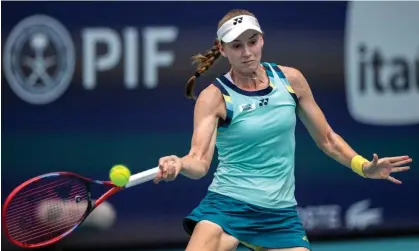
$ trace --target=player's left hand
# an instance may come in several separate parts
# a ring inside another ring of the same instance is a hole
[[[408,156],[387,157],[383,158],[378,158],[377,154],[373,154],[373,160],[363,165],[363,171],[367,178],[376,179],[385,179],[396,184],[401,184],[402,182],[400,180],[396,179],[390,175],[392,173],[401,172],[409,170],[411,166],[404,166],[407,164],[412,162],[412,159]]]

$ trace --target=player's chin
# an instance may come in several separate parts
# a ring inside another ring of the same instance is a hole
[[[258,67],[259,63],[258,61],[254,60],[250,61],[246,61],[242,63],[242,72],[249,73],[256,71]]]

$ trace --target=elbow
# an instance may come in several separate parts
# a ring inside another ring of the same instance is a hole
[[[207,174],[208,172],[208,168],[203,168],[205,169],[201,171],[203,172],[198,172],[200,173],[192,178],[192,179],[197,180],[204,178]]]
[[[327,132],[318,140],[316,142],[317,147],[326,153],[332,152],[335,147],[333,147],[337,144],[335,144],[336,140],[335,141],[336,136],[335,132],[331,130],[330,130]]]
[[[200,164],[199,165],[197,165],[201,167],[199,171],[199,174],[196,179],[197,179],[197,180],[202,178],[206,176],[208,172],[210,165],[207,161],[203,160],[199,160]]]
[[[209,168],[209,163],[203,159],[199,158],[198,158],[196,154],[188,154],[188,155],[181,159],[182,164],[182,168],[181,173],[187,177],[194,180],[198,180],[206,176],[208,172]]]
[[[193,170],[193,171],[188,172],[188,174],[185,174],[187,177],[193,180],[199,180],[206,176],[209,168],[203,165],[200,165],[201,168]]]

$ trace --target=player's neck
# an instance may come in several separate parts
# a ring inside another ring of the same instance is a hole
[[[236,69],[231,69],[230,74],[231,77],[235,85],[243,89],[248,90],[255,90],[260,89],[260,85],[265,85],[266,81],[265,70],[260,65],[255,71],[247,73],[242,73],[235,70]]]

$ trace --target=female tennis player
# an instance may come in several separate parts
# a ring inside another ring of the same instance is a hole
[[[174,180],[179,173],[192,179],[199,179],[207,174],[212,159],[215,146],[217,146],[219,157],[219,163],[212,182],[205,197],[200,203],[184,220],[184,228],[192,236],[185,250],[192,251],[220,251],[235,250],[240,242],[254,250],[285,251],[310,251],[310,244],[296,210],[294,167],[296,114],[300,118],[319,148],[326,154],[363,177],[374,179],[384,179],[398,184],[402,183],[389,174],[409,170],[409,166],[404,166],[413,160],[407,156],[379,158],[376,153],[370,162],[357,153],[331,128],[321,110],[316,103],[306,79],[298,69],[261,62],[264,39],[260,25],[253,14],[245,10],[231,10],[219,23],[215,45],[207,52],[193,57],[198,64],[197,73],[186,84],[187,97],[194,98],[193,93],[196,78],[207,70],[219,56],[226,57],[231,65],[230,72],[219,77],[201,92],[197,99],[194,112],[194,128],[190,153],[183,157],[167,156],[159,160],[160,171],[155,179],[155,183]]]

